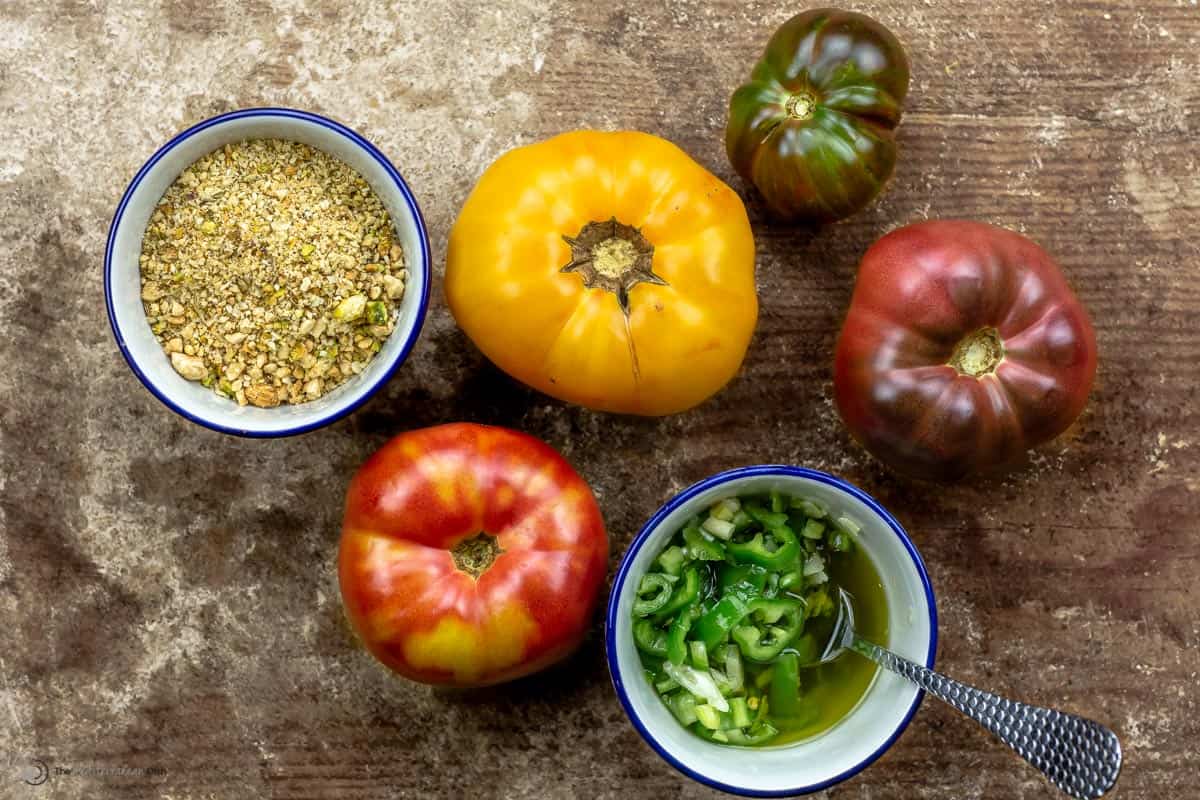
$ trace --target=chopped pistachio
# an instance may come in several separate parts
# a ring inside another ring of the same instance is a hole
[[[372,325],[385,325],[388,320],[388,312],[386,304],[380,301],[366,302],[366,321]]]
[[[334,309],[332,316],[339,321],[349,322],[357,319],[362,315],[367,303],[366,295],[356,294],[342,300]]]

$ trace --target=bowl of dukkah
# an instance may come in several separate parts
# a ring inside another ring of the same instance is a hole
[[[235,111],[195,124],[163,145],[135,175],[116,209],[107,242],[104,269],[107,310],[118,346],[138,379],[165,405],[191,421],[222,432],[253,437],[285,436],[318,428],[352,412],[388,381],[407,357],[419,334],[428,302],[430,275],[428,238],[420,208],[399,172],[376,147],[348,127],[317,114],[289,109],[263,108]]]

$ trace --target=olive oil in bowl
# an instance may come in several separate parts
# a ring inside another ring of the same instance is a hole
[[[808,714],[793,720],[779,718],[780,734],[770,745],[789,744],[813,737],[829,729],[850,713],[866,693],[878,672],[878,665],[848,649],[831,662],[800,668],[801,696]],[[840,554],[828,567],[831,584],[839,585],[851,595],[856,631],[866,640],[884,643],[888,642],[888,611],[885,592],[879,573],[870,556],[862,547],[855,547],[852,551]],[[813,618],[806,630],[801,661],[815,661],[833,630],[833,616]],[[809,642],[815,642],[816,653],[811,652]]]

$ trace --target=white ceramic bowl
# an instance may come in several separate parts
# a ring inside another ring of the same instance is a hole
[[[275,437],[302,433],[333,422],[361,405],[392,376],[411,350],[419,334],[428,303],[430,281],[429,242],[423,218],[412,193],[396,169],[380,151],[352,129],[315,113],[279,108],[258,108],[236,111],[208,119],[180,133],[158,150],[136,174],[121,199],[110,227],[104,265],[106,303],[111,325],[119,348],[137,377],[165,405],[189,420],[219,431],[249,437]],[[370,185],[389,212],[407,261],[408,279],[396,327],[367,369],[315,401],[272,408],[242,407],[178,375],[147,324],[140,296],[139,259],[143,235],[151,214],[161,196],[189,164],[223,145],[255,138],[277,138],[301,142],[335,156],[357,171]]]
[[[688,519],[723,497],[776,490],[819,500],[834,512],[846,513],[862,525],[859,541],[880,571],[889,610],[889,641],[881,643],[901,655],[932,668],[936,651],[937,621],[933,591],[920,556],[899,523],[874,500],[856,487],[823,472],[787,466],[756,466],[723,472],[689,487],[661,508],[644,526],[628,550],[617,573],[607,609],[606,646],[610,672],[617,694],[635,728],[657,753],[690,778],[727,792],[758,797],[792,796],[821,790],[855,775],[884,753],[906,728],[924,694],[898,676],[880,670],[862,699],[846,717],[819,736],[794,744],[761,748],[734,748],[706,742],[678,724],[644,676],[632,635],[631,612],[637,585],[655,557]]]

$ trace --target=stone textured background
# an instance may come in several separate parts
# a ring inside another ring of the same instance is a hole
[[[1200,782],[1200,493],[1198,415],[1200,292],[1200,13],[1195,0],[858,2],[905,41],[915,69],[897,176],[883,200],[851,221],[814,232],[771,224],[726,163],[721,142],[727,98],[776,26],[803,6],[766,2],[421,2],[201,0],[162,2],[7,0],[0,2],[0,714],[0,797],[123,798],[697,798],[717,795],[678,776],[641,742],[620,711],[603,666],[599,631],[565,667],[481,694],[440,694],[392,678],[357,647],[341,617],[333,565],[344,487],[355,466],[395,431],[459,418],[520,427],[558,446],[596,487],[611,530],[614,566],[634,531],[674,491],[721,468],[774,460],[838,472],[880,498],[914,534],[935,581],[942,618],[941,668],[971,682],[1108,721],[1122,734],[1127,756],[1119,798],[1194,797]],[[136,168],[171,134],[214,113],[266,103],[327,113],[364,132],[395,161],[424,205],[438,269],[454,213],[483,168],[506,149],[573,127],[638,128],[669,137],[746,194],[758,237],[762,319],[742,376],[699,410],[664,420],[625,419],[568,407],[523,389],[489,366],[458,331],[437,294],[421,341],[402,372],[361,412],[320,432],[282,441],[246,441],[211,433],[175,417],[141,388],[116,351],[104,313],[100,274],[106,225]],[[1072,438],[1041,449],[1010,475],[945,488],[906,483],[883,470],[852,444],[831,407],[830,354],[862,251],[885,230],[932,215],[973,217],[1020,229],[1055,253],[1096,321],[1101,359],[1098,387]],[[930,700],[897,745],[872,769],[824,796],[873,800],[1054,797],[1047,784],[969,722]],[[77,772],[31,788],[16,778],[33,757]],[[80,776],[87,767],[155,768],[155,775]]]

